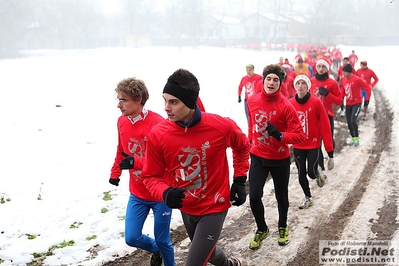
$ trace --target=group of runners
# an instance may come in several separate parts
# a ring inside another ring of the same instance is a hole
[[[269,229],[264,221],[264,207],[261,200],[265,181],[270,170],[274,184],[279,213],[279,228],[289,231],[286,226],[286,215],[288,208],[288,181],[289,173],[276,171],[273,163],[278,162],[279,156],[286,148],[269,141],[267,134],[255,135],[260,131],[267,132],[269,121],[279,114],[285,114],[277,120],[284,121],[288,124],[274,126],[272,121],[273,132],[281,132],[281,139],[276,135],[275,139],[286,142],[292,146],[294,159],[298,170],[298,179],[304,193],[304,200],[299,205],[299,209],[306,209],[313,205],[313,200],[309,185],[308,177],[315,180],[319,187],[323,187],[327,178],[322,146],[327,153],[327,169],[331,170],[334,166],[334,125],[336,106],[341,108],[340,116],[345,116],[351,138],[347,145],[356,147],[360,145],[360,141],[357,121],[363,103],[363,119],[366,119],[372,90],[378,82],[378,77],[367,65],[367,61],[361,60],[359,69],[355,71],[355,65],[359,59],[353,50],[348,57],[342,58],[342,62],[335,64],[340,67],[334,69],[334,61],[324,53],[318,56],[314,54],[310,57],[317,60],[311,64],[309,60],[310,56],[297,54],[291,65],[287,58],[280,57],[278,64],[284,71],[279,78],[281,82],[279,92],[279,98],[286,98],[290,104],[281,102],[277,105],[273,105],[269,100],[273,96],[277,102],[277,96],[263,95],[268,89],[265,84],[265,69],[262,75],[256,74],[252,64],[246,66],[247,75],[242,78],[238,88],[239,103],[242,99],[241,94],[245,89],[244,106],[248,124],[248,135],[255,148],[251,147],[251,167],[249,173],[250,192],[249,196],[251,209],[257,225],[257,230],[250,244],[250,249],[257,249],[262,241],[268,235]],[[305,135],[303,139],[299,137],[288,140],[285,136],[292,136],[294,129],[299,126]],[[263,102],[264,106],[260,109],[253,110],[254,101],[258,103]],[[259,159],[261,167],[255,169],[253,161]],[[299,121],[288,114],[294,109]],[[284,233],[279,229],[279,245]],[[262,124],[263,119],[268,124]],[[336,75],[331,74],[336,71]]]
[[[238,103],[243,101],[248,124],[248,132],[243,132],[233,119],[206,112],[199,96],[200,89],[199,82],[194,74],[185,69],[178,69],[169,76],[163,89],[164,109],[168,119],[144,107],[150,95],[143,80],[132,77],[120,81],[115,90],[121,115],[117,121],[118,144],[109,182],[118,187],[122,171],[128,171],[130,196],[127,204],[125,226],[125,240],[128,245],[151,252],[150,266],[175,266],[174,249],[170,236],[170,228],[172,209],[179,209],[189,238],[191,242],[185,265],[202,266],[208,263],[221,266],[238,266],[243,264],[238,258],[228,257],[217,244],[229,207],[245,204],[247,196],[245,185],[249,183],[249,203],[257,228],[249,244],[250,249],[257,250],[271,229],[267,225],[262,198],[267,177],[272,176],[278,209],[278,244],[282,246],[289,244],[289,232],[287,223],[291,149],[298,169],[298,179],[304,193],[304,201],[298,204],[300,209],[306,209],[314,204],[307,177],[316,180],[319,187],[323,187],[327,179],[326,169],[331,170],[334,166],[334,105],[341,106],[345,101],[345,114],[352,139],[348,145],[359,146],[357,120],[362,102],[362,90],[366,90],[364,104],[366,114],[372,88],[379,80],[368,67],[366,61],[361,62],[361,69],[355,71],[349,59],[343,58],[342,64],[337,71],[337,80],[330,75],[334,61],[320,56],[312,67],[309,60],[313,55],[294,58],[294,65],[283,59],[278,63],[265,66],[261,75],[254,73],[255,67],[251,64],[246,65],[247,75],[242,78],[238,88]],[[154,214],[154,238],[142,233],[143,227],[151,209]],[[232,149],[232,166],[228,164],[227,148]],[[327,153],[326,168],[322,146]],[[231,166],[233,181],[230,182]]]

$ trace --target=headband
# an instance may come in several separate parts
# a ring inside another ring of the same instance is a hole
[[[267,72],[263,73],[263,83],[264,81],[267,76],[267,75],[272,73],[278,76],[279,78],[280,84],[279,86],[280,88],[283,81],[284,76],[281,74],[283,73],[281,73],[276,70],[268,70],[270,71],[265,71]]]
[[[184,103],[187,107],[191,109],[195,109],[196,104],[199,93],[198,91],[193,91],[181,88],[179,85],[174,84],[170,83],[166,83],[166,84],[163,90],[163,93],[167,93],[172,95],[176,97]]]

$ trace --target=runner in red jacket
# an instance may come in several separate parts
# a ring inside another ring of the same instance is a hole
[[[293,82],[296,76],[295,72],[290,70],[290,68],[286,65],[282,65],[282,66],[284,69],[286,74],[284,79],[283,84],[285,87],[285,93],[283,90],[282,93],[287,96],[288,99],[294,97],[296,92],[295,93],[295,89],[293,85]],[[262,85],[261,87],[262,89],[259,91],[263,90],[263,86],[263,82],[258,82]]]
[[[320,152],[321,142],[323,141],[325,149],[328,153],[330,169],[334,168],[333,153],[333,145],[330,127],[330,124],[327,113],[321,101],[317,98],[309,93],[309,88],[311,87],[311,83],[308,77],[304,75],[298,75],[294,82],[297,93],[294,98],[291,98],[290,101],[297,111],[299,119],[306,136],[305,140],[301,143],[293,144],[293,147],[295,162],[298,169],[298,176],[299,182],[305,195],[305,199],[299,207],[301,209],[305,209],[313,205],[312,197],[309,186],[307,175],[312,179],[316,179],[318,186],[321,187],[325,185],[325,180],[318,162],[320,156],[324,156]]]
[[[364,103],[364,119],[366,119],[366,117],[370,100],[371,94],[372,94],[372,90],[379,80],[377,76],[374,72],[374,71],[367,67],[367,61],[364,60],[360,62],[360,64],[361,68],[356,71],[356,75],[362,78],[365,82],[369,84],[370,86],[366,88],[363,88],[362,92],[362,96]]]
[[[288,187],[290,172],[290,150],[288,144],[303,142],[305,136],[295,109],[285,96],[279,91],[285,74],[284,70],[279,64],[266,66],[263,71],[264,85],[264,89],[259,93],[252,96],[248,101],[249,120],[248,135],[252,143],[251,150],[251,165],[249,174],[250,194],[250,206],[256,222],[257,230],[250,244],[250,249],[257,249],[261,246],[261,241],[268,235],[269,229],[266,223],[264,208],[262,201],[264,186],[268,175],[270,172],[273,180],[278,207],[279,216],[278,223],[279,230],[278,241],[278,245],[286,245],[289,241],[288,236],[287,217],[289,205],[288,196]]]
[[[186,262],[186,266],[211,264],[218,265],[242,265],[237,258],[228,259],[221,248],[216,245],[221,233],[223,223],[231,204],[238,206],[244,203],[246,199],[245,183],[249,164],[249,140],[233,120],[218,115],[201,112],[196,105],[197,98],[200,88],[197,78],[187,70],[179,69],[169,77],[163,91],[163,95],[165,102],[165,110],[169,118],[163,121],[153,128],[149,134],[146,159],[142,174],[144,183],[151,193],[159,200],[165,201],[169,207],[180,209],[187,234],[192,241]],[[229,179],[229,167],[226,149],[231,147],[234,172],[232,175],[234,179],[230,190]]]
[[[332,51],[332,55],[333,63],[334,67],[333,68],[336,72],[340,67],[343,56],[342,55],[342,51],[341,53],[340,48],[336,48],[335,45]]]
[[[246,69],[247,75],[242,78],[239,84],[238,89],[238,103],[241,103],[242,99],[241,96],[243,89],[244,91],[244,102],[245,114],[248,121],[248,112],[247,101],[252,95],[256,93],[256,86],[258,82],[258,81],[262,80],[262,76],[258,74],[254,73],[254,65],[250,64],[249,63],[246,67]]]
[[[159,202],[155,197],[151,195],[142,182],[141,173],[146,152],[147,138],[149,132],[155,125],[164,120],[164,118],[158,114],[143,108],[149,97],[149,94],[144,82],[135,78],[128,78],[119,82],[115,90],[117,94],[118,103],[117,107],[121,110],[122,116],[120,116],[117,123],[118,131],[118,143],[116,155],[111,171],[109,182],[114,185],[118,186],[121,174],[124,169],[128,170],[130,175],[129,186],[130,195],[126,210],[125,229],[125,240],[127,245],[145,250],[152,253],[151,261],[151,265],[161,266],[163,259],[164,265],[175,266],[174,255],[174,249],[170,239],[170,226],[172,210],[163,202]],[[154,214],[154,238],[142,233],[143,225],[151,209]]]
[[[349,141],[349,146],[359,146],[359,134],[358,129],[357,118],[360,112],[362,101],[361,89],[364,88],[371,87],[364,80],[357,76],[353,74],[353,69],[351,64],[346,64],[343,69],[343,73],[345,77],[341,80],[343,89],[346,99],[346,117],[349,130],[352,138],[350,142]]]
[[[351,54],[348,56],[350,64],[352,65],[353,70],[355,70],[356,65],[354,64],[356,64],[358,60],[358,56],[356,55],[354,50],[352,50]]]
[[[339,84],[341,91],[341,92],[343,99],[344,99],[344,93],[342,89],[342,86],[341,81],[343,77],[344,79],[343,70],[342,72],[343,67],[347,64],[349,64],[349,59],[348,57],[344,57],[342,60],[342,64],[339,68],[337,73],[337,77],[336,79]],[[341,105],[340,108],[340,117],[344,117],[345,116],[344,105],[344,100],[343,100]]]
[[[329,68],[330,66],[327,61],[323,59],[319,59],[316,64],[316,75],[310,79],[312,84],[310,91],[311,94],[315,96],[321,100],[327,112],[330,123],[331,134],[333,143],[334,145],[334,120],[335,112],[334,114],[333,104],[339,106],[342,104],[343,98],[338,82],[329,76]],[[324,163],[324,156],[319,156],[319,164],[322,168],[323,174],[326,179],[326,175]],[[320,148],[320,152],[322,155],[322,151]]]

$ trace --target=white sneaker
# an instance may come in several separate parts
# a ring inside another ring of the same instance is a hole
[[[299,204],[299,209],[306,209],[312,206],[313,204],[313,202],[312,197],[305,197],[305,198],[304,202],[300,205]]]
[[[328,170],[332,170],[334,167],[334,159],[332,158],[328,158],[327,166]]]
[[[323,173],[320,166],[318,167],[319,175],[316,179],[317,184],[319,187],[323,187],[325,184],[325,177],[326,177],[324,173],[323,175]]]
[[[322,174],[324,178],[325,183],[326,183],[327,177],[325,169],[324,171],[323,169]]]
[[[345,111],[343,109],[340,114],[340,117],[345,117]]]

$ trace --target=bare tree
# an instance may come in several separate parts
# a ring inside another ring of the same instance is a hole
[[[165,30],[173,40],[180,40],[176,45],[183,45],[182,40],[187,39],[196,40],[200,35],[202,25],[205,18],[204,9],[202,5],[203,1],[201,0],[186,1],[184,0],[171,0],[166,8],[165,16],[163,22],[161,23],[165,26]]]

